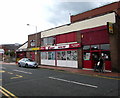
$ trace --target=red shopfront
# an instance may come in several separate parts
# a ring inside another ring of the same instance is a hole
[[[26,52],[24,51],[19,52],[21,51],[17,51],[16,54],[16,63],[21,59],[26,57]]]
[[[109,36],[107,29],[107,26],[103,26],[94,28],[90,29],[84,30],[81,31],[82,37],[83,53],[83,68],[86,68],[93,69],[95,65],[100,57],[100,56],[104,56],[105,68],[105,70],[111,70],[111,64],[110,51]]]
[[[44,65],[58,66],[63,67],[67,67],[78,68],[77,55],[77,49],[81,47],[81,44],[79,43],[75,43],[73,44],[64,45],[58,46],[53,46],[45,47],[41,47],[41,64]]]

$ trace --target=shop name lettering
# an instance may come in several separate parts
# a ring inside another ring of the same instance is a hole
[[[71,44],[70,47],[80,47],[80,44]]]
[[[60,49],[69,48],[66,46],[56,46],[52,47],[48,47],[47,49]]]
[[[69,44],[71,45],[58,46],[53,46],[45,47],[41,47],[42,50],[46,50],[59,49],[72,48],[76,47],[80,47],[80,44]]]

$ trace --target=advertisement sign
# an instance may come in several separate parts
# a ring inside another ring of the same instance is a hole
[[[75,43],[73,44],[64,45],[58,46],[53,46],[41,47],[40,51],[41,50],[48,50],[59,49],[63,49],[72,48],[76,48],[81,47],[81,44],[79,43]]]
[[[107,22],[108,32],[113,34],[114,33],[113,30],[113,23],[109,22]]]

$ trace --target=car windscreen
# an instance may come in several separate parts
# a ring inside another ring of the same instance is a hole
[[[28,59],[28,61],[34,61],[32,59]]]

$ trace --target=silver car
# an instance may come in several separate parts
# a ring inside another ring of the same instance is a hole
[[[38,67],[38,63],[32,60],[33,59],[26,58],[22,58],[22,59],[18,61],[18,66],[21,67],[36,67],[37,68]]]

